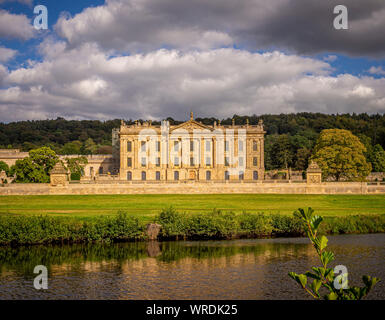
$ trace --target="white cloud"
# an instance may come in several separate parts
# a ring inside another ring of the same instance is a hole
[[[333,62],[337,60],[339,58],[335,55],[329,55],[325,57],[324,56],[323,60],[329,62]]]
[[[121,52],[138,52],[155,50],[162,47],[182,50],[218,48],[235,44],[244,48],[263,50],[279,49],[290,50],[301,53],[338,52],[356,55],[384,56],[385,46],[382,36],[385,25],[385,2],[377,0],[349,0],[349,30],[338,32],[332,26],[334,5],[339,4],[338,0],[325,1],[313,0],[276,0],[272,1],[258,0],[191,0],[187,1],[167,0],[158,1],[150,0],[107,0],[104,5],[87,9],[73,17],[61,17],[55,27],[59,35],[66,39],[72,47],[85,42],[95,42],[105,49],[117,50]]]
[[[43,62],[31,63],[29,67],[10,71],[0,69],[0,76],[5,88],[0,90],[0,118],[4,121],[52,118],[59,116],[78,119],[145,118],[159,119],[171,116],[180,119],[185,119],[191,109],[198,116],[209,116],[226,117],[235,114],[253,114],[291,112],[381,112],[385,112],[385,79],[376,79],[372,77],[358,77],[350,75],[331,76],[331,68],[329,64],[319,60],[275,52],[261,53],[251,53],[245,50],[223,49],[185,52],[163,49],[144,54],[110,56],[94,44],[86,43],[75,48],[67,48],[64,42],[55,43],[48,39],[39,47],[44,56]]]
[[[34,33],[34,29],[29,19],[25,15],[21,14],[12,14],[5,10],[0,10],[0,37],[7,38],[15,38],[25,40],[32,38]]]
[[[383,66],[377,66],[379,67],[372,66],[368,71],[369,73],[377,75],[385,75],[385,70],[381,67]]]
[[[11,59],[16,55],[17,51],[15,50],[3,47],[0,47],[0,62],[6,62]]]

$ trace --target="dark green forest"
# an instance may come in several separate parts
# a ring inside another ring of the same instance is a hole
[[[360,138],[361,142],[366,146],[368,159],[375,150],[381,152],[385,146],[385,115],[351,114],[341,114],[333,115],[317,113],[298,113],[294,114],[239,116],[234,114],[233,118],[221,119],[221,124],[230,125],[234,117],[236,124],[244,124],[248,118],[250,125],[256,125],[261,118],[267,132],[265,143],[265,163],[266,169],[292,168],[302,170],[307,167],[307,162],[319,133],[324,129],[344,129],[349,130]],[[104,121],[94,120],[66,120],[61,117],[54,120],[23,121],[8,123],[0,123],[0,148],[17,148],[26,151],[43,146],[48,146],[59,154],[96,154],[111,153],[111,130],[120,126],[120,119]],[[219,119],[213,118],[197,118],[196,120],[206,124],[211,124]],[[184,122],[168,118],[171,124],[178,124]],[[132,124],[134,120],[130,119],[125,123]]]

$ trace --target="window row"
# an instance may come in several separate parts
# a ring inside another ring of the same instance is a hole
[[[142,167],[146,167],[147,163],[147,159],[146,157],[142,157],[140,162]],[[212,166],[211,157],[206,157],[205,160],[205,165],[207,166]],[[244,166],[244,158],[239,156],[238,161],[238,165],[242,167]],[[178,157],[174,157],[174,165],[179,167],[180,163],[180,158]],[[132,167],[132,158],[128,156],[127,161],[127,167]],[[195,166],[196,164],[195,159],[194,157],[190,157],[190,166]],[[160,157],[156,157],[155,159],[155,163],[156,167],[160,167]],[[226,166],[230,166],[230,164],[229,157],[225,157],[224,165]],[[258,166],[258,159],[257,157],[253,157],[253,166]]]
[[[210,153],[211,149],[211,141],[206,141],[205,144],[205,151]],[[239,139],[238,144],[238,150],[242,153],[244,149],[243,146],[243,141]],[[174,151],[179,151],[180,147],[180,141],[174,141]],[[132,141],[127,141],[127,152],[132,152]],[[224,150],[225,151],[229,151],[230,149],[230,141],[225,141]],[[146,141],[141,141],[141,151],[144,152],[146,151]],[[253,140],[253,151],[258,151],[258,142],[255,140]],[[190,151],[194,151],[194,146],[195,144],[193,140],[190,140]],[[156,152],[160,152],[160,141],[156,141]]]
[[[141,180],[143,181],[147,180],[147,174],[144,170],[141,173]],[[156,171],[155,174],[155,180],[159,181],[160,179],[161,181],[161,175],[160,171]],[[226,180],[230,180],[230,175],[229,171],[225,171],[224,175],[224,179]],[[174,171],[174,180],[177,181],[179,180],[179,171]],[[127,180],[131,181],[132,179],[132,172],[128,170],[127,175]],[[211,171],[206,171],[206,180],[211,180]],[[258,180],[258,173],[257,171],[253,171],[253,180]],[[238,176],[240,180],[244,180],[244,173],[240,172]]]

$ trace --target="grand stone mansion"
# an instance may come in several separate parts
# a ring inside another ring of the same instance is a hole
[[[113,155],[93,155],[87,156],[88,160],[82,180],[167,181],[219,181],[234,180],[239,181],[246,180],[251,181],[264,179],[264,137],[265,133],[262,121],[255,125],[251,125],[247,122],[241,125],[223,125],[219,122],[215,122],[211,125],[205,125],[193,119],[192,112],[188,121],[178,125],[170,125],[169,121],[163,120],[160,125],[154,125],[151,121],[143,122],[136,121],[131,125],[127,125],[122,121],[121,126],[112,131]],[[2,149],[0,153],[0,160],[4,161],[11,166],[19,159],[26,157],[29,153]],[[59,156],[63,159],[77,156]]]
[[[118,133],[119,139],[120,161],[119,176],[120,180],[126,180],[141,181],[145,180],[156,181],[166,181],[189,180],[193,181],[218,180],[258,180],[264,178],[264,138],[265,132],[261,121],[255,127],[247,123],[243,125],[235,125],[233,120],[232,125],[226,126],[216,122],[212,125],[205,125],[194,120],[192,112],[189,120],[179,125],[172,125],[167,121],[162,121],[160,125],[153,125],[151,121],[142,123],[136,122],[132,125],[126,125],[123,121]]]

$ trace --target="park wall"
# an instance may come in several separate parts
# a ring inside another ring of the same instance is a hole
[[[139,182],[111,183],[73,183],[62,186],[52,186],[48,184],[10,184],[0,187],[0,195],[75,195],[98,194],[233,194],[237,193],[258,194],[385,194],[385,183],[347,182],[325,182],[317,184],[313,184],[304,182],[262,182],[256,182],[244,183],[239,182],[233,183],[218,182],[194,183],[190,182],[164,183]]]

